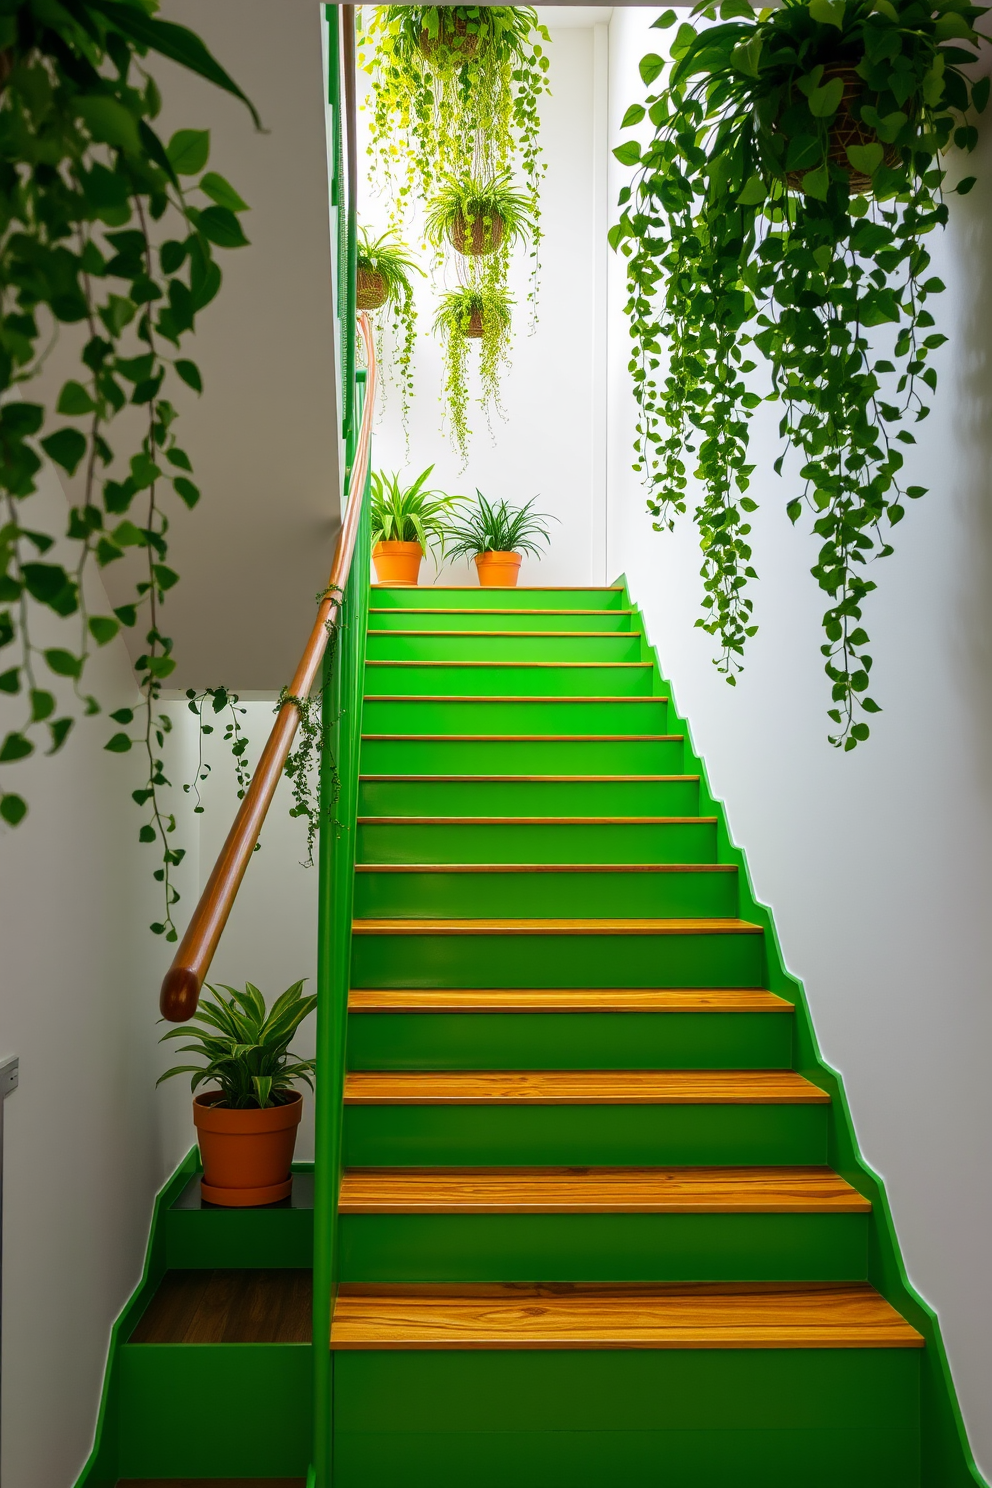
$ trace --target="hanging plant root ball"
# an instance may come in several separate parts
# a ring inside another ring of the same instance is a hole
[[[451,222],[448,231],[449,238],[456,251],[466,256],[477,257],[493,253],[500,247],[505,235],[505,221],[501,215],[494,212],[484,216],[480,214],[468,219],[463,212],[458,212]]]
[[[827,66],[822,74],[824,83],[837,76],[844,80],[844,89],[835,119],[829,130],[828,158],[831,163],[841,167],[849,176],[851,193],[871,195],[873,178],[851,166],[847,153],[848,146],[864,146],[879,142],[875,130],[854,117],[851,108],[862,92],[864,84],[852,65],[838,63]],[[883,164],[891,169],[898,164],[901,157],[897,146],[890,144],[884,146]],[[806,171],[792,171],[787,174],[786,181],[790,190],[801,191]]]
[[[433,63],[441,52],[441,60],[460,63],[472,60],[479,51],[480,37],[479,32],[469,32],[465,17],[455,17],[453,26],[448,19],[443,20],[439,35],[433,37],[426,27],[421,30],[418,40],[418,46],[424,58]]]
[[[369,311],[381,308],[388,298],[388,288],[383,274],[375,270],[358,267],[356,279],[356,308],[361,311]]]

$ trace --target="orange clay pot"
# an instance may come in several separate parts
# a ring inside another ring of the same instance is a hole
[[[418,586],[420,566],[424,555],[420,543],[391,540],[379,542],[374,549],[372,555],[378,581],[381,585],[404,586]]]
[[[475,561],[478,571],[480,587],[516,587],[521,563],[521,554],[514,552],[504,552],[489,551],[475,555]]]
[[[292,1186],[291,1165],[302,1108],[302,1094],[295,1090],[285,1103],[265,1109],[232,1109],[218,1106],[220,1091],[211,1091],[195,1096],[193,1104],[193,1115],[203,1164],[202,1195],[207,1202],[228,1207],[245,1207],[269,1204],[288,1197]]]

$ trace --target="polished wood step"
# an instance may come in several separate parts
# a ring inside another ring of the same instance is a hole
[[[310,1343],[312,1336],[312,1273],[310,1269],[284,1268],[276,1269],[236,1269],[168,1270],[129,1339],[130,1344]]]
[[[339,1205],[341,1214],[382,1214],[731,1213],[748,1214],[869,1212],[872,1204],[842,1178],[827,1167],[728,1167],[574,1168],[552,1167],[494,1168],[374,1168],[346,1170],[342,1178]]]
[[[333,1315],[331,1342],[334,1349],[598,1349],[921,1348],[924,1338],[868,1284],[672,1284],[662,1285],[595,1286],[493,1285],[470,1287],[340,1287]]]
[[[794,1013],[794,1004],[764,989],[413,989],[405,989],[351,989],[348,1002],[349,1011],[360,1013],[423,1013],[442,1012],[517,1013],[522,1012],[603,1013]]]
[[[351,1105],[396,1105],[721,1104],[826,1104],[831,1100],[828,1093],[791,1070],[757,1071],[696,1070],[556,1071],[351,1071],[345,1076],[344,1103]]]
[[[585,935],[654,936],[694,934],[703,935],[763,935],[763,927],[740,918],[647,919],[357,919],[353,921],[353,934],[364,936],[419,936],[492,935],[517,936],[559,935],[581,936]]]

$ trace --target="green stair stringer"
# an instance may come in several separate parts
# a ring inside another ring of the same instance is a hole
[[[861,1155],[842,1078],[821,1056],[803,982],[787,970],[771,909],[756,898],[744,852],[731,838],[722,801],[712,794],[704,760],[695,750],[690,723],[678,711],[674,687],[667,681],[655,647],[649,643],[647,619],[631,597],[625,575],[614,581],[622,590],[621,606],[634,611],[633,628],[642,630],[645,657],[653,659],[669,700],[668,731],[685,736],[683,772],[700,775],[699,813],[717,817],[717,861],[738,866],[740,917],[763,925],[768,989],[795,1003],[794,1069],[831,1094],[831,1104],[824,1108],[828,1133],[827,1163],[872,1202],[873,1223],[869,1226],[867,1279],[927,1340],[921,1359],[921,1488],[990,1488],[973,1459],[936,1314],[912,1286],[906,1271],[884,1185]]]

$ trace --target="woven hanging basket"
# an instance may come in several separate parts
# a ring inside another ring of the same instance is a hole
[[[358,268],[356,279],[356,308],[361,311],[376,310],[384,305],[388,297],[388,288],[384,277],[380,272],[370,269]]]
[[[480,37],[478,32],[468,32],[466,18],[456,16],[453,30],[446,22],[442,27],[439,36],[432,36],[426,28],[421,30],[418,40],[418,45],[422,54],[428,61],[432,61],[443,47],[451,59],[457,59],[461,62],[470,61],[478,52]]]
[[[463,330],[464,337],[482,340],[485,327],[484,312],[481,308],[472,312],[467,325]]]
[[[828,133],[828,158],[831,164],[839,165],[848,175],[852,192],[870,195],[872,190],[872,178],[852,166],[847,155],[847,146],[865,146],[879,142],[875,130],[854,117],[850,107],[860,97],[865,85],[851,64],[839,63],[824,67],[822,83],[839,76],[844,80],[844,87],[839,107]],[[892,144],[884,145],[883,165],[890,167],[897,165],[901,157],[899,148]],[[787,172],[786,181],[790,190],[801,191],[806,170]]]
[[[498,249],[505,236],[505,222],[502,216],[495,212],[484,216],[480,215],[473,217],[470,224],[462,212],[458,212],[449,225],[448,236],[456,251],[464,255],[476,257],[493,253]]]

